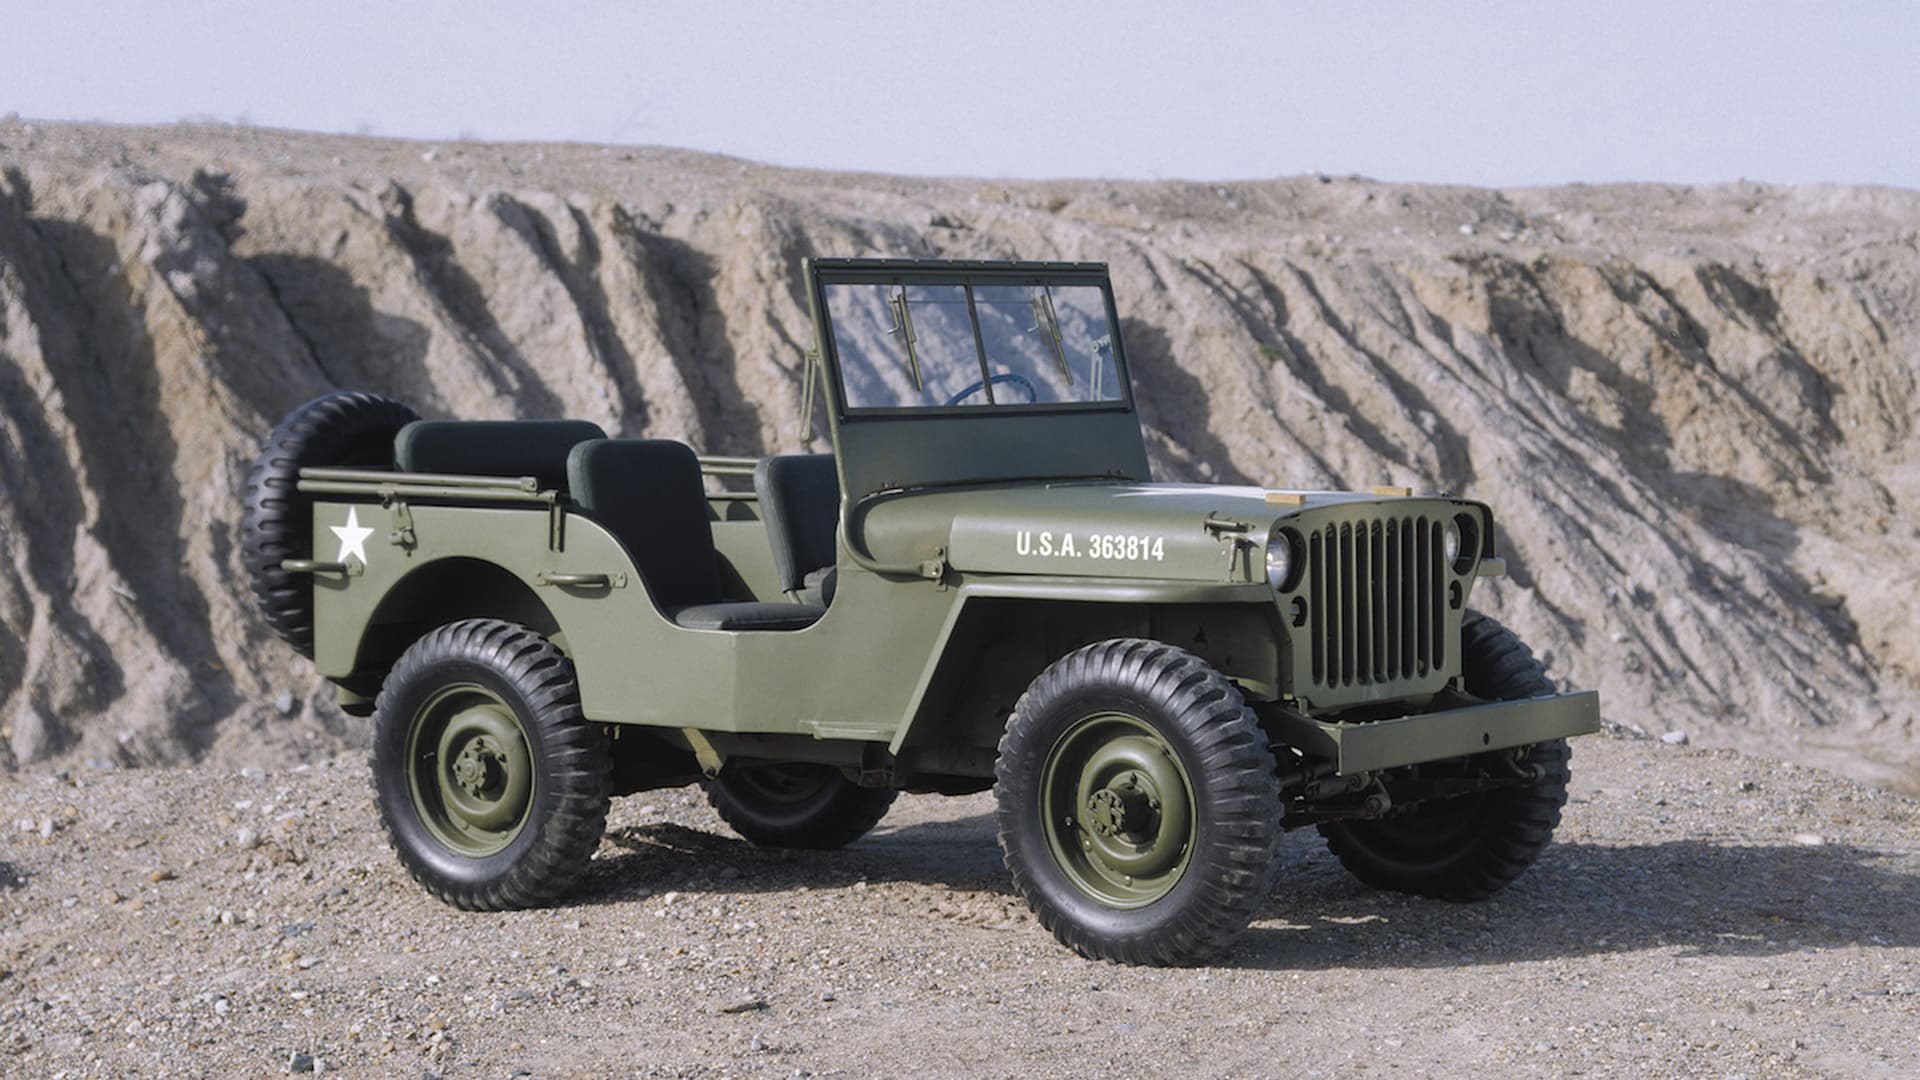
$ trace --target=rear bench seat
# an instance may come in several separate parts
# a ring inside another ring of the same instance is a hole
[[[584,420],[544,419],[538,420],[468,421],[414,421],[401,428],[395,438],[395,463],[400,472],[513,477],[535,476],[542,490],[566,490],[568,453],[583,441],[605,439],[605,432],[596,424]]]

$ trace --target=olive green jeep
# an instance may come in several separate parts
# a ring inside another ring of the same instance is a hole
[[[1557,692],[1526,645],[1468,605],[1477,580],[1503,571],[1487,506],[1451,496],[1152,483],[1108,277],[1103,265],[814,259],[804,266],[815,331],[801,407],[823,402],[835,452],[750,458],[702,456],[674,440],[612,438],[583,420],[433,421],[371,393],[335,393],[298,408],[269,437],[246,487],[245,554],[265,619],[337,686],[343,709],[376,718],[372,765],[379,812],[404,865],[430,892],[463,909],[507,909],[553,901],[577,881],[601,838],[611,796],[701,781],[723,820],[755,844],[827,849],[852,842],[880,821],[897,792],[996,793],[998,838],[1014,883],[1046,928],[1083,955],[1133,963],[1193,963],[1230,943],[1267,901],[1282,830],[1316,825],[1346,868],[1371,885],[1461,901],[1489,896],[1516,878],[1551,841],[1569,782],[1566,738],[1599,728],[1597,695]]]

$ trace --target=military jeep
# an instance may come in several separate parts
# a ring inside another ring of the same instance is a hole
[[[1197,962],[1231,942],[1267,900],[1282,831],[1313,824],[1348,870],[1373,886],[1463,901],[1487,896],[1513,881],[1551,841],[1569,783],[1567,738],[1599,728],[1596,694],[1560,693],[1521,640],[1468,605],[1478,579],[1503,573],[1490,510],[1478,501],[1398,490],[1297,491],[1152,482],[1108,275],[1101,264],[813,259],[804,268],[816,339],[805,361],[803,414],[825,413],[834,453],[720,458],[667,439],[613,438],[583,420],[433,421],[372,393],[335,393],[297,409],[269,436],[247,484],[244,545],[255,592],[268,623],[336,685],[343,710],[374,717],[373,777],[378,809],[402,863],[427,890],[462,909],[508,909],[554,901],[575,883],[602,838],[610,797],[699,781],[727,824],[755,844],[833,849],[871,830],[899,792],[995,793],[998,839],[1015,886],[1059,941],[1089,957],[1152,965]]]

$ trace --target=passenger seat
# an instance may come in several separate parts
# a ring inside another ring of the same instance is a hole
[[[755,467],[753,483],[772,549],[773,562],[782,592],[805,603],[826,604],[832,601],[840,496],[834,459],[831,454],[779,455],[762,459]]]

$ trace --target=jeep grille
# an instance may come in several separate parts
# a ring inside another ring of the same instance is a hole
[[[1307,536],[1312,681],[1320,687],[1334,688],[1422,679],[1445,663],[1443,525],[1421,514],[1366,522],[1328,524]]]

